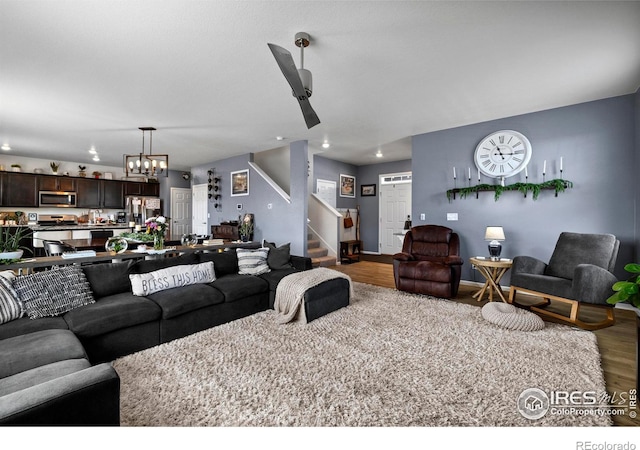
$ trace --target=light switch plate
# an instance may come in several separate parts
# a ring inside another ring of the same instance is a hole
[[[447,213],[447,221],[457,221],[458,219],[458,213]]]
[[[425,213],[421,213],[420,216],[420,220],[425,220],[426,218],[426,217]]]

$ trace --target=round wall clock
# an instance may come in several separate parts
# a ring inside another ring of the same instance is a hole
[[[532,154],[532,148],[528,139],[522,134],[518,132],[510,130],[502,130],[490,134],[481,141],[476,148],[474,156],[474,160],[478,170],[486,176],[499,178],[512,176],[523,170],[529,162]]]

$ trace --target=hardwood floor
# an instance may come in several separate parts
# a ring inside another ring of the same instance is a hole
[[[609,395],[618,397],[622,392],[626,395],[637,388],[636,379],[637,366],[636,359],[637,331],[636,318],[634,312],[616,309],[616,324],[610,327],[595,331],[601,356],[601,363],[605,378],[606,386]],[[388,262],[389,258],[364,255],[360,262],[349,264],[333,266],[331,268],[349,275],[353,281],[371,284],[389,288],[395,288],[392,265]],[[461,283],[456,301],[480,307],[485,304],[486,300],[478,302],[471,296],[479,289],[478,285]],[[622,416],[613,416],[614,425],[622,426],[640,426],[640,418],[632,418],[626,414]],[[597,319],[604,316],[603,312],[597,309],[587,307],[583,309],[584,319],[589,320]],[[518,295],[518,299],[526,299]]]

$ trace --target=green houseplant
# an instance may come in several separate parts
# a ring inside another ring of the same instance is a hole
[[[0,226],[0,260],[13,260],[20,259],[25,251],[31,252],[30,249],[21,245],[22,240],[31,236],[32,232],[28,227],[17,227],[14,232],[10,227],[4,227]]]
[[[624,270],[632,274],[634,274],[626,281],[619,281],[613,284],[612,289],[616,292],[606,300],[610,304],[615,304],[621,302],[628,302],[637,308],[640,308],[640,264],[636,263],[629,263],[624,266]]]
[[[250,239],[253,232],[254,228],[253,222],[247,220],[243,220],[240,224],[238,229],[240,237],[243,242],[247,242]]]
[[[50,166],[53,174],[57,174],[58,172],[58,170],[61,164],[58,162],[50,162]]]

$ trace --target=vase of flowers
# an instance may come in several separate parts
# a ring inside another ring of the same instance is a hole
[[[147,228],[147,234],[152,235],[154,239],[154,250],[162,250],[164,246],[165,233],[167,228],[167,221],[166,217],[162,216],[158,216],[147,219],[145,223]]]

